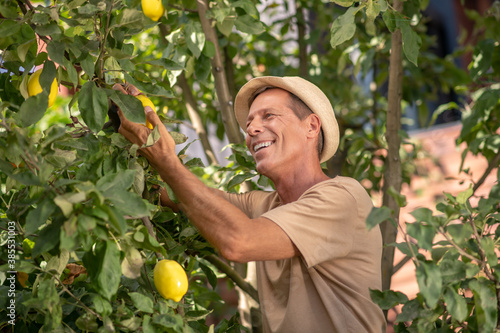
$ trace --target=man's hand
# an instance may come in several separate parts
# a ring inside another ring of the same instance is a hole
[[[151,165],[156,169],[162,168],[162,163],[176,160],[175,146],[175,142],[157,115],[151,107],[147,106],[144,110],[147,120],[152,124],[153,128],[158,126],[160,137],[158,141],[153,145],[149,147],[142,148],[139,150],[140,154],[147,158]],[[129,141],[141,147],[147,142],[148,137],[152,131],[142,124],[132,122],[126,118],[121,110],[117,110],[121,124],[118,131],[121,134]],[[126,85],[116,84],[112,87],[114,89],[133,96],[136,96],[142,93],[137,88],[132,85]]]

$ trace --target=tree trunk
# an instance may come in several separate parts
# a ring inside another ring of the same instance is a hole
[[[212,71],[214,77],[216,90],[223,122],[225,127],[225,131],[228,138],[231,143],[241,143],[244,141],[234,114],[233,105],[233,96],[231,96],[225,73],[224,65],[218,40],[217,33],[210,21],[206,16],[208,5],[207,0],[197,0],[197,7],[200,20],[207,41],[212,42],[215,47],[215,56],[211,59]]]
[[[399,153],[401,142],[399,135],[401,112],[402,84],[402,37],[401,30],[399,29],[392,33],[391,42],[391,48],[389,74],[388,103],[386,130],[385,136],[388,144],[388,148],[385,168],[383,192],[383,205],[389,207],[393,212],[393,217],[395,225],[389,221],[384,221],[381,225],[382,236],[384,244],[395,243],[397,234],[397,226],[399,222],[399,217],[400,207],[394,198],[388,194],[388,189],[392,187],[397,192],[401,191],[402,176],[401,173],[401,162]],[[382,289],[386,290],[390,289],[391,279],[393,270],[394,252],[395,248],[392,246],[387,246],[383,248],[382,263]],[[400,0],[394,0],[393,6],[396,11],[401,12],[403,5]]]
[[[245,142],[240,130],[234,112],[234,101],[229,88],[228,79],[226,75],[225,64],[223,60],[216,30],[206,15],[208,4],[208,0],[197,0],[197,8],[201,24],[207,41],[212,42],[215,47],[215,54],[211,61],[212,71],[214,78],[216,90],[226,134],[230,143],[240,144]],[[259,304],[238,287],[237,289],[239,296],[239,309],[243,326],[252,327],[252,331],[256,333],[261,332],[262,324],[261,326]],[[256,286],[255,263],[243,264],[234,263],[233,268],[244,277],[246,281],[255,287]],[[243,193],[251,189],[247,182],[241,184],[240,189]]]

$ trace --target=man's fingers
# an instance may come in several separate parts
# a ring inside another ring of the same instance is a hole
[[[131,84],[128,84],[127,82],[126,89],[127,93],[133,96],[136,96],[141,94],[141,91]]]
[[[118,83],[117,83],[113,85],[112,89],[115,90],[122,92],[123,94],[127,94],[127,92],[123,86],[122,84]]]
[[[157,126],[158,125],[163,125],[159,117],[150,106],[147,106],[144,108],[147,121],[153,126],[153,128]]]

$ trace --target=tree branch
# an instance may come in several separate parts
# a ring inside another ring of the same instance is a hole
[[[233,98],[230,94],[225,72],[220,48],[216,30],[212,25],[209,19],[206,17],[208,6],[207,0],[197,0],[198,13],[203,30],[207,41],[211,42],[215,47],[215,56],[211,59],[212,71],[214,77],[216,90],[223,122],[230,143],[243,143],[243,137],[240,132],[239,127],[234,114],[233,105]]]
[[[495,156],[490,160],[487,168],[479,180],[474,184],[473,189],[474,194],[476,191],[484,182],[493,169],[498,167],[500,163],[500,149]]]
[[[299,60],[299,75],[304,78],[308,79],[308,63],[307,48],[307,44],[305,43],[305,39],[306,27],[304,13],[305,10],[300,3],[300,1],[296,1],[296,14],[298,33]]]
[[[246,281],[229,265],[223,261],[218,257],[214,255],[210,255],[202,257],[211,263],[222,272],[224,273],[241,289],[256,301],[258,302],[258,293],[256,289],[250,284]]]
[[[402,179],[401,174],[401,162],[399,153],[401,142],[399,135],[401,112],[402,84],[402,34],[400,28],[392,33],[391,38],[390,68],[389,77],[388,100],[388,105],[385,137],[388,144],[383,190],[383,205],[389,207],[393,212],[393,217],[397,224],[399,224],[399,217],[400,207],[394,198],[388,194],[388,190],[391,186],[396,192],[400,192]],[[393,273],[394,246],[388,246],[383,248],[382,261],[382,289],[386,290],[390,289],[391,278]],[[395,243],[397,234],[397,228],[389,221],[384,221],[381,225],[382,236],[385,244]],[[403,4],[401,0],[394,0],[393,6],[397,12],[401,12],[403,8]]]

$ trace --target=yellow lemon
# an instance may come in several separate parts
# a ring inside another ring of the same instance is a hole
[[[141,0],[141,4],[144,15],[148,17],[152,20],[157,22],[164,13],[164,8],[161,0]]]
[[[186,293],[188,289],[188,281],[186,273],[180,264],[173,260],[163,259],[157,263],[154,269],[154,283],[160,295],[167,299],[171,299],[178,303]]]
[[[156,108],[152,101],[146,96],[144,95],[136,95],[138,96],[134,96],[142,102],[143,107],[149,106],[154,110],[152,111],[156,112]],[[153,129],[153,128],[152,124],[148,121],[146,119],[146,126],[151,129]]]
[[[42,69],[38,69],[34,74],[32,74],[28,82],[28,92],[29,96],[34,96],[42,92],[43,90],[39,82],[40,75],[42,71]],[[58,86],[56,78],[52,83],[50,92],[49,96],[48,107],[52,106],[55,102],[58,90]]]

